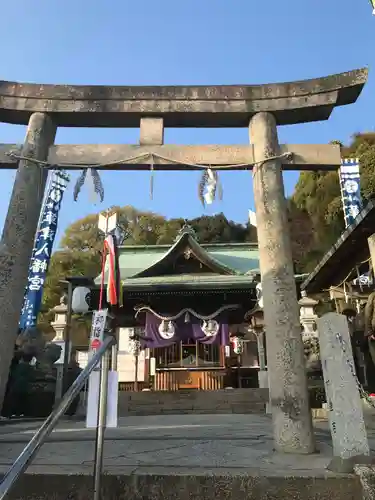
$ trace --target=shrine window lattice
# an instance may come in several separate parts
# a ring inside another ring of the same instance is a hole
[[[214,367],[221,365],[221,353],[219,345],[205,345],[197,341],[191,340],[177,343],[167,347],[153,349],[153,355],[156,360],[156,368],[175,368]]]

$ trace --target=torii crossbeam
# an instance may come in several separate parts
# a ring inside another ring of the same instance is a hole
[[[196,146],[174,145],[90,145],[56,145],[49,148],[47,163],[51,165],[61,165],[67,170],[78,170],[90,166],[105,170],[149,170],[151,161],[155,170],[199,170],[209,165],[218,170],[252,170],[255,162],[253,145],[214,145]],[[336,145],[287,145],[280,145],[280,156],[290,154],[290,159],[282,159],[282,169],[287,171],[292,170],[337,170],[341,164],[340,147]],[[10,145],[0,144],[0,169],[16,169],[18,165],[18,159],[22,152],[22,145]]]

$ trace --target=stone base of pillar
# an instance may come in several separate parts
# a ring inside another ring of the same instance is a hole
[[[258,373],[258,378],[259,388],[269,388],[268,370],[260,370]],[[267,403],[266,404],[266,414],[271,414],[271,406],[269,402]]]
[[[258,372],[258,376],[259,388],[267,388],[269,387],[268,378],[268,371],[266,370],[261,370]]]

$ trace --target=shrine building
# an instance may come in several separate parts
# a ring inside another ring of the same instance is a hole
[[[258,305],[260,276],[258,247],[256,243],[228,243],[200,244],[191,226],[183,226],[173,245],[119,246],[119,269],[122,286],[122,307],[110,307],[114,326],[118,336],[117,361],[120,389],[127,390],[150,388],[157,390],[199,389],[206,390],[215,390],[227,387],[258,387],[258,369],[266,370],[265,360],[259,360],[258,351],[265,351],[263,320],[263,314]],[[91,289],[92,309],[97,306],[101,275]],[[87,349],[83,345],[78,351],[78,360],[83,367],[87,359]],[[138,356],[134,355],[135,339],[142,345]],[[296,276],[297,288],[304,276]]]

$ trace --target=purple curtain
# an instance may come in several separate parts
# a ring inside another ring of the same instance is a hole
[[[222,315],[221,315],[214,319],[219,322],[219,331],[215,336],[209,337],[205,335],[201,328],[202,321],[197,318],[190,315],[189,321],[185,322],[184,314],[173,322],[175,327],[175,335],[170,339],[163,339],[158,330],[161,323],[160,319],[156,317],[152,313],[146,312],[145,339],[142,343],[144,348],[149,348],[166,347],[178,342],[185,341],[189,339],[205,344],[229,345],[229,327],[226,318]]]
[[[176,342],[176,334],[170,339],[163,339],[160,335],[158,329],[161,323],[161,321],[151,313],[147,312],[146,314],[145,333],[145,338],[142,344],[142,348],[151,348],[166,347],[172,345]]]

